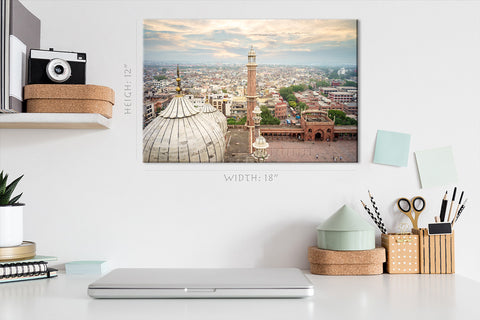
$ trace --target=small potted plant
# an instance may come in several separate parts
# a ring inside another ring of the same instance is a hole
[[[0,247],[8,247],[21,245],[23,241],[23,206],[25,205],[17,202],[23,193],[13,197],[11,197],[17,185],[23,176],[23,175],[19,177],[7,185],[8,174],[4,175],[3,170],[0,174]]]

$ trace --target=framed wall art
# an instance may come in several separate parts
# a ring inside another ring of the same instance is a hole
[[[188,162],[294,163],[357,162],[358,102],[357,20],[200,20],[144,20],[143,161],[147,163]]]

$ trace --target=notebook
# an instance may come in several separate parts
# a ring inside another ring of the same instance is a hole
[[[298,298],[312,296],[315,292],[312,284],[299,269],[292,268],[224,269],[151,269],[143,268],[131,269],[125,268],[114,270],[88,286],[88,294],[95,298]]]

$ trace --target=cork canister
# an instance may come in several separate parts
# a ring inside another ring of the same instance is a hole
[[[310,263],[310,270],[312,274],[333,275],[374,275],[383,273],[383,264],[386,260],[385,248],[381,247],[370,250],[360,250],[348,251],[326,250],[314,247],[310,247],[308,250],[308,259]]]
[[[26,85],[24,89],[24,96],[27,101],[27,113],[98,113],[108,118],[112,118],[112,110],[115,100],[115,93],[111,88],[103,86],[91,85],[77,85],[55,84],[35,84],[31,85]]]
[[[416,274],[420,273],[419,260],[420,255],[419,248],[419,236],[412,234],[394,234],[382,234],[381,237],[382,246],[385,247],[387,254],[387,258],[386,271],[391,274]]]

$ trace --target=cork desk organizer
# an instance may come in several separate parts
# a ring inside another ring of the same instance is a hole
[[[26,85],[24,89],[24,95],[27,102],[27,113],[98,113],[108,118],[112,118],[112,109],[115,99],[114,91],[110,88],[102,86],[92,85],[77,85],[55,84],[35,84],[31,85]]]
[[[455,261],[454,238],[454,231],[450,234],[429,234],[427,228],[422,228],[418,229],[412,229],[413,233],[419,236],[419,247],[420,257],[419,261],[420,267],[420,273],[425,274],[450,274],[455,273]]]
[[[416,274],[420,273],[419,258],[419,236],[414,234],[409,233],[401,234],[392,233],[390,234],[381,234],[381,240],[382,246],[386,249],[387,261],[385,269],[387,273],[394,274]]]

